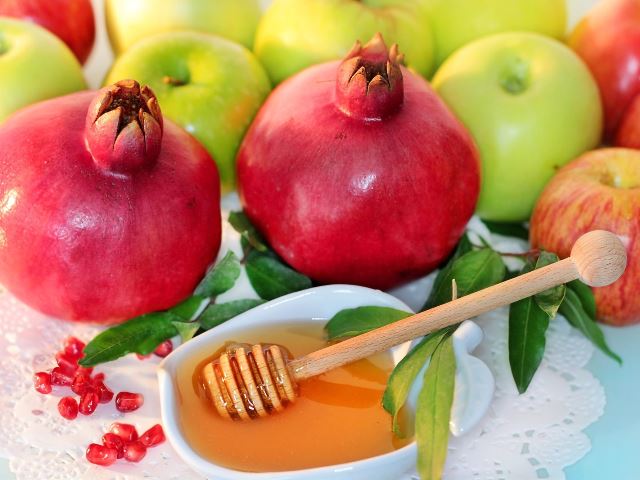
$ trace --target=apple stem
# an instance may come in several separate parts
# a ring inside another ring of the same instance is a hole
[[[177,78],[167,75],[165,76],[164,76],[162,80],[164,84],[175,86],[182,86],[186,84],[186,82]]]

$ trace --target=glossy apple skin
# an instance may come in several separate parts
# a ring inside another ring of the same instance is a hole
[[[602,113],[597,86],[583,62],[569,48],[550,38],[531,33],[505,33],[482,38],[463,47],[446,60],[433,79],[434,88],[474,136],[481,153],[482,185],[477,212],[483,219],[498,221],[524,221],[528,219],[539,194],[557,169],[577,156],[599,144],[602,130]]]
[[[567,9],[565,0],[482,0],[425,0],[430,25],[435,39],[436,66],[441,65],[444,60],[460,47],[478,38],[496,33],[511,31],[531,31],[562,40],[566,33]]]
[[[187,30],[218,35],[239,43],[250,49],[253,47],[254,37],[261,13],[259,0],[105,0],[105,14],[108,34],[114,52],[119,55],[140,40],[161,33]]]
[[[619,147],[640,149],[640,94],[631,101],[624,114],[618,126],[615,136],[614,144]]]
[[[613,140],[620,122],[627,108],[640,91],[640,2],[633,0],[606,0],[598,3],[576,27],[569,38],[569,44],[587,64],[599,86],[603,102],[605,115],[605,133],[608,140]]]
[[[221,237],[218,174],[207,153],[191,136],[165,118],[160,155],[153,166],[130,175],[107,172],[98,167],[85,146],[84,130],[88,107],[96,92],[81,92],[32,105],[14,115],[0,129],[0,283],[26,304],[55,318],[96,323],[115,323],[146,313],[170,308],[190,295],[217,254]]]
[[[106,78],[105,84],[111,84],[123,78],[133,78],[151,87],[158,99],[165,117],[174,121],[198,139],[217,163],[224,189],[229,190],[235,186],[235,156],[246,130],[272,88],[264,70],[252,53],[239,44],[214,36],[189,32],[179,32],[154,36],[141,41],[118,58]],[[184,81],[184,85],[167,84],[162,80],[166,75]]]
[[[84,89],[86,85],[80,64],[63,42],[45,29],[33,24],[9,18],[0,18],[0,93],[0,123],[15,111],[32,103]]]
[[[342,58],[358,40],[364,43],[379,31],[389,44],[397,43],[404,54],[407,65],[424,76],[429,76],[433,69],[433,56],[432,37],[425,14],[418,0],[274,0],[265,13],[258,27],[254,50],[258,58],[265,67],[274,84],[311,65]]]
[[[562,168],[547,186],[539,199],[531,219],[530,238],[533,247],[541,247],[557,253],[561,257],[568,257],[573,244],[582,234],[592,230],[601,229],[612,231],[622,239],[627,249],[628,261],[626,270],[622,277],[610,286],[593,289],[595,295],[599,320],[609,324],[621,326],[640,322],[640,151],[620,148],[610,148],[589,152]]]
[[[321,283],[347,283],[386,289],[423,275],[437,267],[454,248],[474,210],[479,187],[479,169],[477,151],[469,135],[423,79],[403,68],[404,103],[400,111],[379,122],[367,122],[347,116],[334,103],[335,81],[317,81],[324,78],[335,79],[339,62],[330,62],[309,68],[282,83],[270,96],[250,128],[238,156],[239,191],[243,209],[279,255],[293,267]]]
[[[93,9],[90,0],[1,0],[0,5],[0,16],[6,16],[33,22],[45,28],[57,36],[70,48],[80,63],[84,63],[90,55],[95,39],[95,23]]]

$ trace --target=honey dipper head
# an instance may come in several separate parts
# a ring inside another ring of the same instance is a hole
[[[293,402],[297,395],[297,385],[286,364],[290,356],[287,350],[277,345],[257,345],[235,344],[230,347],[217,359],[205,365],[202,372],[203,383],[212,402],[221,416],[234,419],[247,420],[267,416],[274,412],[281,411],[289,402]]]
[[[627,261],[626,249],[620,239],[611,232],[603,230],[595,230],[582,235],[576,242],[572,248],[571,255],[582,281],[588,285],[595,287],[606,286],[616,281],[623,273],[626,267]]]

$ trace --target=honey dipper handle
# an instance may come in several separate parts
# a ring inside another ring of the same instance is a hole
[[[297,380],[305,379],[383,351],[400,344],[530,296],[556,286],[579,278],[585,283],[592,286],[603,286],[612,283],[621,276],[626,266],[626,251],[620,240],[612,233],[600,230],[587,233],[579,238],[572,249],[571,256],[558,262],[514,278],[380,328],[322,349],[294,360],[289,364],[290,370]]]

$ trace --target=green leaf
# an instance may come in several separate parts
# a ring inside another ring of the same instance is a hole
[[[384,409],[393,416],[392,429],[395,435],[401,438],[408,437],[410,433],[401,431],[401,427],[398,421],[398,414],[405,403],[410,390],[417,376],[423,367],[425,362],[429,359],[444,336],[454,330],[450,327],[424,337],[395,367],[390,376],[383,396],[382,403]]]
[[[181,303],[172,308],[168,310],[171,313],[176,315],[182,319],[186,322],[193,320],[200,310],[205,302],[208,303],[209,299],[194,295]]]
[[[268,249],[262,237],[256,229],[251,223],[246,215],[241,211],[234,211],[229,214],[228,220],[231,225],[252,247],[261,252],[266,252]]]
[[[437,305],[429,305],[432,296],[436,294],[433,293],[451,286],[450,271],[455,261],[461,256],[471,251],[472,251],[472,245],[466,233],[461,238],[453,254],[446,264],[438,273],[435,279],[429,299],[423,309],[431,308]]]
[[[255,299],[242,299],[219,304],[212,304],[207,307],[199,318],[199,322],[202,328],[206,330],[210,329],[242,313],[263,303],[263,300]]]
[[[539,306],[532,296],[511,304],[509,311],[509,331],[508,335],[509,353],[509,360],[513,378],[520,394],[526,391],[543,357],[545,346],[545,334],[549,324],[549,315]],[[527,263],[521,273],[526,273],[532,270],[534,265]]]
[[[83,366],[92,366],[114,360],[130,353],[137,353],[144,355],[152,353],[159,344],[178,334],[173,322],[181,322],[181,318],[169,312],[159,312],[140,316],[126,322],[103,331],[87,344],[84,350],[84,356],[79,363]]]
[[[193,295],[203,297],[215,297],[231,289],[240,275],[241,270],[239,260],[233,251],[228,251],[224,258],[208,271],[204,278],[196,288]]]
[[[428,309],[449,302],[452,297],[452,280],[456,280],[459,297],[475,292],[501,282],[505,278],[506,268],[499,254],[488,248],[483,248],[478,250],[468,252],[452,260],[451,264],[446,266],[440,273],[434,283],[434,287],[423,309]]]
[[[450,336],[439,344],[433,354],[424,378],[424,384],[418,396],[416,411],[416,435],[418,455],[417,466],[420,477],[424,480],[437,480],[441,479],[447,453],[449,434],[449,424],[453,400],[456,365],[452,341],[452,337]]]
[[[488,229],[493,233],[505,236],[519,238],[525,240],[529,240],[529,231],[523,224],[519,223],[507,223],[483,220],[483,222]]]
[[[180,336],[183,343],[191,340],[199,329],[200,325],[198,321],[190,322],[173,321],[172,323]]]
[[[454,262],[461,256],[471,251],[472,251],[472,245],[466,233],[461,238],[454,252],[443,268],[438,273],[434,281],[431,294],[432,296],[434,291],[438,291],[444,288],[445,281],[448,286],[451,286],[450,276],[449,274]],[[426,304],[423,309],[427,309]],[[426,303],[430,303],[428,299]]]
[[[596,321],[596,304],[594,295],[592,289],[588,286],[579,280],[575,280],[568,283],[567,288],[571,289],[579,298],[583,309],[592,320]]]
[[[565,296],[566,289],[565,285],[560,285],[539,293],[534,296],[536,303],[550,318],[554,318]],[[556,262],[559,260],[557,255],[553,253],[542,251],[539,256],[535,266],[536,269],[538,269]]]
[[[368,306],[354,308],[341,310],[328,321],[325,327],[329,341],[338,340],[359,335],[394,322],[407,317],[412,313],[388,307]]]
[[[613,352],[607,344],[605,339],[604,334],[595,320],[584,308],[581,297],[574,290],[574,285],[567,289],[565,300],[560,307],[560,313],[568,320],[571,325],[577,329],[597,347],[604,353],[619,363],[622,363],[620,356]]]
[[[267,253],[263,253],[253,250],[248,255],[246,261],[246,270],[250,283],[258,295],[265,300],[271,300],[287,294],[312,287],[311,279],[297,272],[282,262],[273,254]]]

